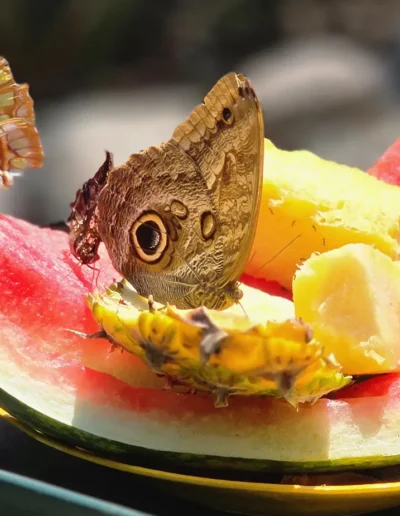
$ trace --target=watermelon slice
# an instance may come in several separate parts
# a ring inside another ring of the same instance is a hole
[[[387,183],[400,186],[400,138],[398,138],[383,154],[373,166],[368,171],[369,174]]]
[[[352,385],[348,387],[344,387],[341,391],[330,395],[331,398],[344,399],[364,397],[380,397],[384,396],[395,397],[400,397],[400,373],[391,373],[372,377],[361,382]]]
[[[211,396],[187,394],[161,389],[162,382],[135,356],[117,352],[109,354],[110,346],[103,340],[86,341],[68,331],[69,327],[84,332],[97,331],[83,295],[94,289],[96,280],[99,288],[112,282],[116,275],[106,257],[102,256],[97,281],[89,269],[80,269],[68,256],[67,234],[40,228],[10,217],[0,216],[0,308],[1,330],[0,355],[0,404],[5,410],[30,426],[60,441],[123,461],[177,470],[195,468],[197,475],[202,470],[229,470],[230,474],[246,471],[259,472],[271,471],[300,472],[341,470],[345,468],[370,468],[400,462],[400,442],[398,438],[400,423],[400,395],[387,391],[371,396],[360,388],[353,396],[345,399],[321,399],[313,405],[302,406],[298,411],[283,401],[267,398],[233,398],[227,409],[215,410]],[[131,377],[130,385],[120,380],[122,370]],[[132,374],[137,384],[132,386]]]

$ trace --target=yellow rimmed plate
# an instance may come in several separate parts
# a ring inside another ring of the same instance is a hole
[[[158,470],[126,464],[96,456],[84,450],[60,443],[18,421],[0,408],[0,417],[39,442],[65,453],[100,465],[149,478],[158,489],[209,508],[254,516],[303,515],[346,516],[366,514],[376,511],[395,507],[400,504],[400,482],[393,482],[340,486],[303,486],[236,481],[199,477]]]

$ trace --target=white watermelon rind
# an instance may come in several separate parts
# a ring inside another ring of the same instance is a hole
[[[338,450],[338,435],[326,435],[327,444],[326,452],[310,459],[310,449],[313,445],[314,434],[298,433],[290,448],[286,450],[286,460],[268,459],[281,447],[286,446],[281,437],[290,432],[297,432],[291,420],[281,422],[273,442],[260,443],[259,458],[254,455],[254,449],[250,448],[254,443],[250,435],[241,448],[249,447],[249,456],[235,456],[235,447],[231,446],[231,454],[218,455],[218,442],[222,442],[225,428],[215,428],[214,437],[210,434],[201,436],[204,452],[209,447],[210,453],[190,452],[196,441],[196,435],[184,431],[175,450],[172,443],[165,440],[168,434],[168,420],[159,423],[158,449],[143,440],[146,431],[140,430],[143,445],[133,445],[135,429],[134,425],[121,428],[121,441],[106,433],[111,420],[115,428],[126,423],[126,414],[121,411],[118,422],[118,409],[111,412],[100,406],[93,407],[89,418],[73,425],[70,417],[54,418],[51,413],[60,410],[66,414],[74,407],[61,408],[65,400],[60,399],[60,405],[56,410],[42,411],[35,408],[11,395],[3,387],[0,391],[0,406],[19,421],[31,428],[61,443],[82,449],[90,453],[116,461],[137,466],[152,467],[169,471],[211,475],[210,471],[215,475],[234,476],[238,474],[290,474],[336,472],[346,470],[370,469],[400,464],[400,440],[397,435],[400,424],[400,402],[395,403],[382,417],[387,420],[383,431],[378,430],[372,421],[370,428],[364,427],[364,447],[356,434],[341,434],[341,446]],[[384,400],[377,398],[361,398],[343,401],[322,400],[316,404],[329,403],[331,412],[336,411],[338,416],[350,410],[366,411],[364,415],[372,414]],[[210,427],[200,418],[198,428],[199,433]],[[57,400],[53,397],[49,405],[57,408]],[[310,421],[304,420],[305,429],[311,430]],[[145,416],[141,415],[141,425],[146,425]],[[24,397],[29,399],[29,391],[24,390]],[[154,426],[154,414],[148,416]],[[346,421],[342,429],[350,427]],[[182,421],[182,431],[186,423]],[[375,435],[370,433],[375,427]]]

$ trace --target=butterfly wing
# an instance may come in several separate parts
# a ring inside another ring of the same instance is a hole
[[[28,168],[41,168],[43,161],[43,153],[39,134],[35,126],[32,122],[19,118],[11,118],[0,122],[0,178],[4,187],[9,187],[12,183],[12,178],[11,171],[20,172]]]
[[[33,101],[29,92],[29,86],[26,84],[17,84],[15,81],[8,62],[2,57],[0,57],[0,121],[1,121],[11,118],[22,118],[27,120],[34,121],[34,112]]]
[[[256,96],[249,82],[243,76],[232,73],[224,77],[217,83],[204,100],[175,131],[171,139],[157,147],[151,147],[130,157],[127,162],[112,170],[98,200],[98,231],[116,269],[144,296],[153,295],[155,300],[164,303],[168,302],[182,308],[203,305],[210,307],[224,307],[236,300],[237,288],[236,283],[247,260],[256,227],[261,193],[263,153],[263,127],[261,111]]]
[[[8,63],[4,58],[0,56],[0,176],[3,188],[12,185],[12,176],[10,172],[21,172],[27,168],[40,168],[44,160],[44,155],[40,137],[35,124],[33,101],[29,93],[29,88],[27,84],[18,85],[15,81]]]
[[[262,190],[264,131],[262,112],[256,95],[248,79],[241,74],[231,73],[220,79],[205,98],[203,104],[194,109],[189,118],[178,126],[173,135],[172,140],[196,165],[207,186],[210,198],[216,209],[215,252],[223,252],[223,259],[219,265],[218,275],[222,284],[238,279],[243,271],[250,252],[256,229]]]

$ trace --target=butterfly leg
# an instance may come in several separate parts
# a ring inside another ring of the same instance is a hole
[[[154,313],[156,309],[155,308],[153,295],[150,294],[148,298],[148,308],[149,312]]]
[[[168,307],[168,303],[161,306],[162,307],[156,308],[155,309],[155,304],[154,300],[153,295],[149,295],[148,298],[148,306],[149,312],[154,313],[158,311],[161,311]]]

